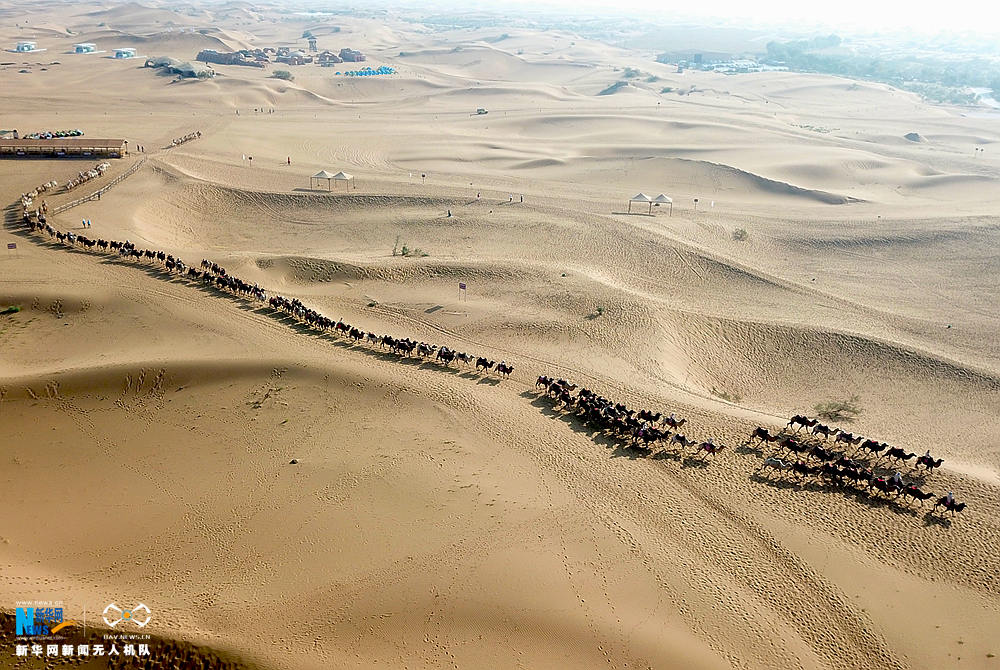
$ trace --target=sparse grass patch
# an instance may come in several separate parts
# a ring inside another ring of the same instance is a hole
[[[405,257],[425,257],[429,255],[428,253],[419,248],[410,248],[405,242],[400,246],[399,237],[397,236],[396,244],[393,249],[393,256],[399,255]]]
[[[862,409],[858,406],[859,397],[855,395],[847,399],[816,404],[814,408],[817,416],[830,421],[845,422],[852,422],[862,413]]]
[[[749,239],[749,234],[745,228],[738,228],[733,230],[731,236],[734,241],[745,241]]]
[[[272,78],[290,81],[294,80],[294,77],[290,71],[284,70],[277,70],[272,74]]]

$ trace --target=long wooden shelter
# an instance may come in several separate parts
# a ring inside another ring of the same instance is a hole
[[[84,157],[95,156],[117,158],[127,155],[127,141],[123,139],[94,139],[79,137],[70,138],[36,139],[12,139],[4,138],[0,139],[0,156],[29,157]]]

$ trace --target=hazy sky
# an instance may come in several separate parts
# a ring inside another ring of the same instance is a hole
[[[598,7],[623,9],[629,7],[666,15],[714,17],[735,21],[745,19],[757,23],[800,23],[805,27],[814,25],[845,26],[875,30],[909,29],[921,32],[958,31],[972,30],[981,33],[1000,33],[1000,3],[996,0],[913,0],[907,3],[896,0],[827,0],[818,2],[807,0],[704,0],[700,2],[668,3],[661,0],[622,0],[611,4],[594,0],[541,0],[540,4],[549,4],[562,7]]]

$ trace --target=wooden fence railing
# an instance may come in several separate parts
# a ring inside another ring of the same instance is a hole
[[[68,210],[78,205],[98,198],[102,194],[134,173],[145,163],[146,159],[145,157],[138,161],[121,174],[116,177],[102,188],[88,195],[73,201],[58,206],[52,209],[52,214],[58,214]]]

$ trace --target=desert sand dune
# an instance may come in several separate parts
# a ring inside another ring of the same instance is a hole
[[[89,164],[65,160],[0,160],[5,239],[18,247],[0,258],[0,308],[21,307],[0,317],[0,477],[10,500],[0,534],[2,601],[59,598],[98,611],[109,601],[144,601],[154,610],[151,632],[215,648],[263,668],[706,668],[896,669],[992,668],[1000,649],[1000,526],[994,504],[1000,488],[1000,291],[997,284],[997,118],[929,105],[892,87],[817,75],[678,73],[644,52],[522,27],[452,28],[406,16],[292,15],[250,4],[8,7],[27,28],[0,27],[0,41],[35,36],[53,53],[85,39],[191,61],[200,48],[304,47],[308,29],[325,49],[359,48],[398,75],[350,78],[318,66],[218,67],[214,80],[179,82],[133,63],[60,54],[60,64],[0,67],[9,127],[26,132],[79,127],[90,137],[123,137],[146,148],[143,167],[100,197],[47,218],[54,228],[173,254],[195,268],[207,257],[238,277],[371,333],[420,340],[516,365],[509,380],[312,329],[285,313],[141,261],[69,245],[20,225],[19,196],[52,178],[63,183]],[[931,505],[759,468],[776,446],[745,443],[758,424],[774,431],[821,402],[852,399],[862,412],[844,429],[945,461],[935,472],[870,458],[876,469],[968,503],[962,514],[931,513]],[[678,432],[727,447],[714,458],[666,447],[643,453],[554,404],[534,382],[542,374],[565,378],[612,399],[688,419]],[[322,169],[355,174],[350,188],[311,190],[308,177]],[[626,200],[639,191],[673,197],[672,216],[664,206],[626,214]],[[38,195],[53,210],[99,187]],[[139,159],[133,152],[100,178],[109,182]],[[609,96],[597,94],[624,78],[625,66],[642,72]],[[171,140],[196,131],[202,137],[169,149]],[[271,78],[274,69],[292,70],[293,82]]]

